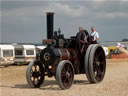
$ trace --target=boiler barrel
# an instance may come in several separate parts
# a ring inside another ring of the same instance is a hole
[[[45,48],[45,49],[41,51],[40,56],[40,60],[44,63],[42,64],[49,65],[57,65],[60,61],[65,60],[71,60],[75,59],[73,58],[68,50],[69,49],[59,49],[52,47],[47,47],[49,48]]]

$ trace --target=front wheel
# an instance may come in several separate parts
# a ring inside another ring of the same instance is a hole
[[[67,60],[64,60],[60,62],[57,67],[56,74],[56,79],[58,83],[60,88],[63,89],[69,89],[71,87],[74,80],[74,70],[73,66],[71,62]]]
[[[45,74],[45,71],[42,63],[38,60],[34,61],[33,61],[28,65],[26,73],[26,78],[28,83],[30,87],[35,88],[39,88],[43,82],[45,77],[44,72]]]

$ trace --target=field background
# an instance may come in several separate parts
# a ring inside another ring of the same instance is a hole
[[[107,68],[105,77],[103,81],[104,82],[102,82],[98,84],[89,84],[88,82],[85,74],[79,75],[75,75],[75,78],[74,83],[70,89],[66,90],[62,90],[59,88],[57,83],[54,78],[47,78],[46,76],[44,83],[41,87],[36,89],[30,88],[29,87],[27,84],[25,75],[27,66],[26,65],[20,66],[10,66],[6,68],[2,67],[0,67],[0,96],[128,96],[128,60],[115,60],[109,59],[111,60],[107,60]]]

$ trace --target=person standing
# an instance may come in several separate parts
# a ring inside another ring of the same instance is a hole
[[[83,27],[79,27],[79,32],[83,32],[84,31]]]
[[[97,33],[94,27],[91,27],[91,31],[92,31],[90,35],[92,45],[93,44],[97,44],[97,40],[99,40],[99,36],[98,31]]]

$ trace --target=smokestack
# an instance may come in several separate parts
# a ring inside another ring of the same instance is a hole
[[[46,13],[47,17],[47,39],[52,39],[53,38],[53,34],[54,28],[53,29],[54,25],[54,13],[52,12],[48,12]]]

